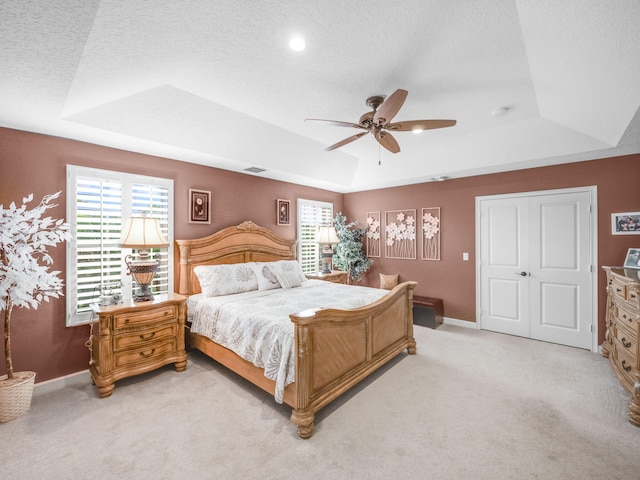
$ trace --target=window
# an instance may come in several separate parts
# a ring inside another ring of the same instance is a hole
[[[333,218],[333,204],[331,203],[314,201],[302,199],[298,199],[297,204],[297,215],[298,223],[297,227],[298,249],[298,260],[302,267],[303,272],[308,273],[318,272],[321,268],[320,246],[316,240],[316,233],[319,226],[331,225]]]
[[[120,292],[124,298],[130,298],[135,287],[124,263],[124,257],[135,252],[118,247],[122,225],[129,216],[145,214],[160,219],[162,231],[171,244],[173,243],[173,180],[67,165],[67,220],[71,226],[72,240],[67,243],[67,325],[71,326],[89,322],[91,314],[91,305],[98,301],[102,288]],[[173,283],[172,259],[173,248],[152,250],[152,254],[161,253],[161,262],[153,282],[153,293],[167,293]]]

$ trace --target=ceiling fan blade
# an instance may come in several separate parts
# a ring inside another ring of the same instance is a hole
[[[375,135],[376,140],[386,149],[393,153],[399,153],[400,149],[399,145],[393,136],[389,132],[381,131]]]
[[[366,131],[352,136],[345,139],[337,143],[326,148],[325,151],[330,151],[341,147],[354,141],[363,136],[368,134],[370,132]]]
[[[392,131],[407,131],[420,130],[435,129],[449,127],[456,125],[456,120],[411,120],[409,121],[401,121],[388,124],[385,128]]]
[[[331,125],[344,127],[361,128],[359,129],[365,128],[360,125],[356,123],[351,122],[339,121],[332,120],[318,119],[305,119],[305,121],[308,121],[323,122]]]
[[[407,90],[398,89],[385,100],[376,112],[373,119],[374,123],[383,125],[389,123],[398,112],[402,106],[408,94]]]

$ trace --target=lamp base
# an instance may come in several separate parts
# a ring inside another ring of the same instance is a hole
[[[151,292],[150,285],[148,284],[145,285],[139,284],[140,290],[139,294],[135,295],[133,299],[135,303],[136,302],[141,302],[152,301],[154,298]]]
[[[129,270],[139,287],[141,291],[133,297],[134,302],[144,302],[153,300],[153,296],[151,290],[151,284],[155,275],[155,273],[159,265],[158,259],[152,260],[146,260],[132,261],[128,255],[125,260]]]
[[[332,258],[334,254],[332,249],[330,245],[326,245],[321,252],[321,256],[323,268],[320,274],[331,274]]]

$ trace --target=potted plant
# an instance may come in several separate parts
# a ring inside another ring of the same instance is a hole
[[[333,259],[333,264],[339,269],[348,273],[349,283],[353,280],[358,282],[361,278],[361,275],[369,269],[373,261],[366,256],[363,247],[363,242],[366,232],[366,228],[358,227],[358,222],[354,221],[347,224],[345,216],[339,211],[334,220],[334,224],[339,241],[336,247]]]
[[[62,193],[58,192],[51,195],[46,195],[38,205],[31,209],[26,207],[33,199],[33,193],[23,200],[22,205],[17,207],[13,201],[7,209],[0,205],[0,309],[4,317],[4,348],[6,364],[6,374],[0,377],[0,422],[5,422],[18,417],[27,411],[30,407],[35,376],[35,372],[14,372],[11,351],[10,332],[11,314],[14,307],[30,308],[37,309],[41,302],[62,295],[63,282],[58,276],[60,271],[49,271],[52,260],[46,249],[70,238],[69,226],[61,220],[56,220],[49,217],[41,218],[44,212],[58,205],[50,203]]]

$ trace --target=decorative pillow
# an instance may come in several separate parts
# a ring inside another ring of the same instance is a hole
[[[297,276],[300,282],[304,282],[306,279],[306,277],[299,262],[295,260],[281,260],[273,263],[275,273],[282,272]]]
[[[246,292],[258,289],[258,283],[252,267],[252,263],[205,266],[198,266],[193,269],[200,283],[202,292],[206,297],[219,296]]]
[[[253,271],[257,280],[258,290],[268,290],[278,288],[280,288],[280,284],[276,276],[275,271],[274,262],[255,262],[252,266]]]
[[[382,289],[386,289],[390,290],[394,288],[398,283],[398,275],[390,275],[380,274],[380,288]]]
[[[286,271],[277,271],[275,274],[278,281],[280,285],[283,289],[287,289],[301,286],[302,282],[297,272],[291,271]]]

